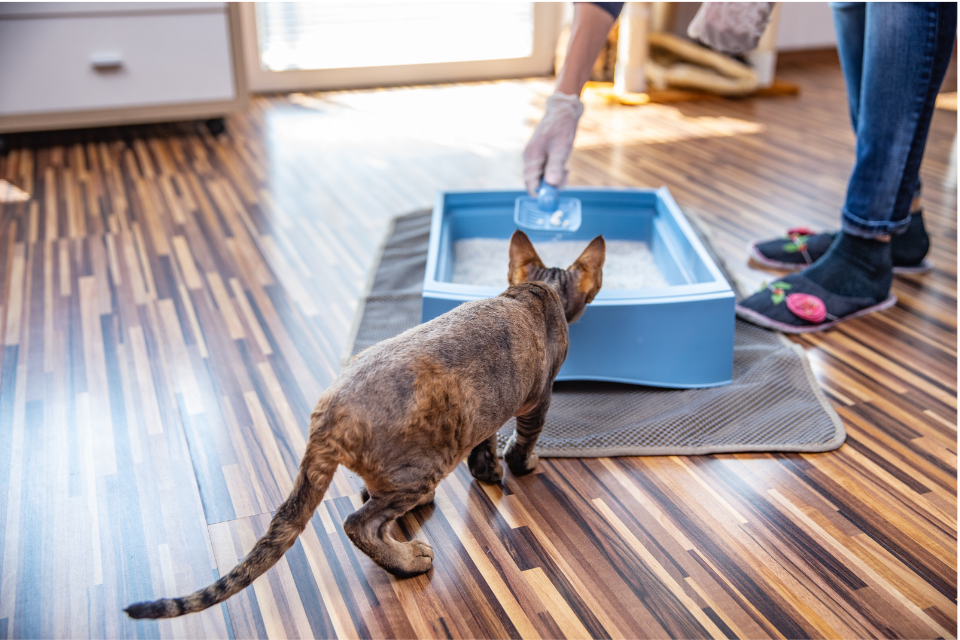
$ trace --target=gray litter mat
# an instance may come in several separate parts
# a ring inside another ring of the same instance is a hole
[[[556,382],[547,421],[535,450],[543,457],[593,457],[639,455],[689,455],[737,452],[822,452],[837,449],[846,438],[843,424],[818,386],[802,348],[776,333],[736,320],[733,381],[727,386],[700,389],[674,390],[605,382]],[[371,277],[367,296],[363,298],[344,361],[375,343],[398,334],[420,322],[421,290],[425,271],[431,211],[418,211],[395,219]],[[701,232],[701,239],[735,291],[736,283]],[[498,438],[501,450],[515,424],[512,419],[502,428]]]

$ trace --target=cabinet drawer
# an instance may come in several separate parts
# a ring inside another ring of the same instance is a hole
[[[148,15],[48,17],[0,20],[0,115],[10,115],[232,100],[236,97],[227,15],[225,11],[176,15]]]
[[[216,10],[223,10],[225,3],[221,2],[145,2],[0,2],[0,19],[11,18],[19,18],[101,14],[111,15],[137,13],[180,13]]]

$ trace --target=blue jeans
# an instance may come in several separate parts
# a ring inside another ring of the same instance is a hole
[[[920,188],[919,171],[936,97],[950,59],[957,28],[957,5],[953,3],[871,3],[832,3],[840,59],[846,83],[850,113],[856,137],[856,163],[849,181],[842,217],[842,229],[849,234],[867,238],[904,232],[909,224],[910,203]]]

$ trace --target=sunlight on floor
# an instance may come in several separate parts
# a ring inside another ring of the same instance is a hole
[[[370,207],[383,216],[430,205],[436,190],[522,188],[522,152],[543,112],[543,106],[553,87],[552,79],[537,79],[410,87],[391,89],[304,93],[289,94],[265,113],[265,142],[269,152],[270,191],[279,212],[310,218],[315,211]],[[688,140],[760,134],[766,130],[763,124],[733,117],[685,115],[681,107],[653,104],[635,107],[590,104],[586,108],[576,140],[574,159],[579,151],[609,148],[608,165],[614,175],[620,173],[621,163],[631,163],[631,147]],[[306,172],[306,167],[325,167],[320,174]],[[306,184],[325,185],[323,189],[306,189]],[[590,184],[608,184],[610,179],[600,178]]]
[[[16,186],[6,180],[0,179],[0,203],[19,202],[30,200],[30,195]]]
[[[635,107],[608,107],[616,112],[612,114],[608,111],[594,117],[588,105],[576,139],[576,148],[585,149],[613,146],[629,146],[641,144],[655,144],[697,139],[757,134],[765,132],[764,124],[729,117],[701,116],[693,117],[684,115],[678,107],[655,104],[648,104]]]
[[[398,144],[432,145],[487,156],[500,152],[520,152],[542,114],[539,96],[531,97],[531,86],[549,93],[549,82],[537,80],[524,83],[500,82],[348,92],[293,94],[288,98],[294,104],[335,118],[299,117],[291,112],[271,115],[271,123],[302,140],[314,139],[328,148],[349,152],[362,146],[370,153],[390,150]],[[759,134],[765,131],[764,124],[736,118],[715,116],[686,116],[678,107],[658,104],[624,107],[588,103],[576,139],[576,149],[588,149],[666,143],[686,140]],[[296,127],[288,130],[289,118],[296,119]]]
[[[278,209],[288,215],[310,218],[315,211],[358,210],[373,227],[396,213],[431,206],[437,190],[522,188],[522,151],[543,109],[532,104],[541,94],[542,80],[504,83],[480,83],[381,90],[291,94],[264,114],[265,143],[269,154],[270,191]]]
[[[317,117],[317,113],[307,115],[290,110],[269,115],[271,131],[281,135],[291,135],[303,141],[312,140],[323,144],[324,149],[353,153],[362,149],[368,155],[405,153],[414,155],[427,149],[474,153],[485,157],[503,151],[514,152],[523,148],[535,122],[540,116],[540,110],[530,105],[530,90],[518,83],[480,83],[387,90],[290,95],[290,102],[328,117]]]

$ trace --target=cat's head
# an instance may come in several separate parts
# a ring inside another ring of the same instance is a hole
[[[545,267],[525,232],[518,230],[512,235],[509,251],[509,266],[508,279],[510,286],[526,282],[541,281],[553,287],[559,295],[564,306],[565,315],[568,323],[574,322],[583,314],[586,305],[594,299],[602,286],[602,269],[605,258],[605,242],[603,236],[598,236],[592,240],[573,264],[566,269]]]

